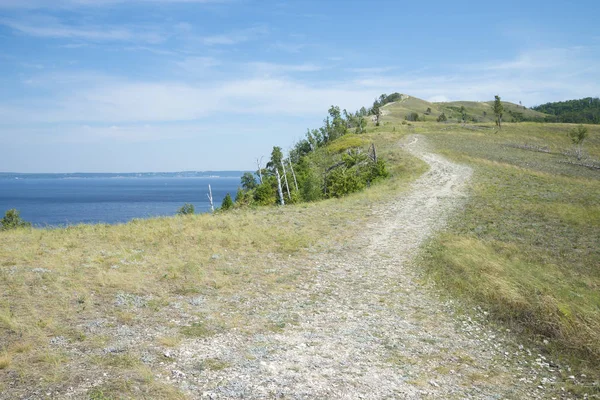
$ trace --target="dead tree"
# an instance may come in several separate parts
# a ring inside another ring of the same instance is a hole
[[[208,198],[211,206],[211,212],[214,212],[213,196],[212,195],[211,185],[209,183],[208,187],[209,189],[209,193],[207,195]]]
[[[287,191],[288,197],[288,199],[292,200],[291,199],[291,195],[288,182],[287,175],[284,162],[282,158],[281,163],[281,164],[284,176],[284,179]]]
[[[261,164],[263,157],[262,158],[261,156],[260,161],[257,157],[256,161],[258,169],[258,173],[260,182],[261,185],[263,182],[262,175],[262,171]]]
[[[284,200],[281,182],[281,177],[279,173],[277,168],[275,168],[276,176],[278,184],[278,191],[280,199],[280,205],[284,206]]]
[[[373,142],[369,150],[369,155],[373,162],[376,163],[377,163],[377,156],[375,146]]]
[[[292,174],[294,181],[294,183],[296,191],[300,190],[298,188],[298,186],[297,181],[295,173],[293,169],[293,163],[288,158],[288,160]]]

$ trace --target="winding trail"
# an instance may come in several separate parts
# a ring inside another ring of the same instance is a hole
[[[450,215],[463,205],[472,171],[429,152],[424,137],[412,136],[402,146],[428,163],[431,169],[411,185],[411,189],[390,203],[380,205],[371,220],[343,250],[312,256],[316,275],[291,295],[277,300],[280,312],[296,322],[275,333],[251,335],[230,331],[213,337],[186,341],[177,351],[177,370],[169,380],[193,398],[281,398],[304,399],[329,398],[354,399],[481,398],[487,399],[544,397],[544,392],[525,361],[525,350],[515,351],[501,333],[456,312],[452,304],[443,302],[423,286],[418,269],[409,264],[424,241],[443,226]],[[209,358],[227,360],[227,368],[197,371],[197,363]]]

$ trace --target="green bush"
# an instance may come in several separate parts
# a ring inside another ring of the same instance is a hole
[[[263,183],[258,185],[254,190],[254,201],[260,205],[270,205],[275,204],[277,200],[275,186],[276,186],[275,177],[264,177]]]
[[[11,210],[6,211],[5,215],[0,222],[0,230],[4,230],[15,229],[21,227],[27,227],[31,226],[31,223],[25,221],[21,218],[18,210],[14,209],[9,209]]]
[[[232,208],[233,206],[233,202],[231,197],[229,193],[227,193],[222,202],[221,209],[224,210],[228,210]]]
[[[195,208],[193,204],[189,203],[185,203],[177,212],[178,215],[191,215],[195,213]]]

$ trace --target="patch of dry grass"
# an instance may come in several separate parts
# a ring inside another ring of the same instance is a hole
[[[110,369],[107,383],[91,392],[97,398],[111,398],[133,393],[131,387],[121,386],[129,373],[141,380],[136,386],[144,393],[159,384],[152,379],[140,379],[140,355],[123,347],[118,354],[104,354],[115,343],[111,333],[119,330],[135,332],[148,328],[165,327],[150,343],[167,347],[176,346],[180,340],[233,329],[250,333],[271,330],[283,323],[294,323],[292,316],[284,321],[271,321],[268,310],[268,299],[278,294],[293,292],[299,282],[310,277],[313,272],[303,261],[307,256],[344,245],[368,215],[373,204],[394,195],[424,170],[423,163],[405,153],[396,145],[400,134],[369,134],[360,140],[376,142],[380,156],[391,159],[392,179],[345,198],[292,206],[238,209],[225,213],[139,220],[120,225],[83,225],[57,229],[21,229],[0,233],[0,350],[10,362],[3,369],[18,372],[20,379],[18,386],[22,391],[31,386],[43,390],[62,384],[67,385],[86,370],[81,365]],[[265,312],[247,313],[239,299],[249,303],[265,300]],[[170,322],[172,310],[179,303],[189,320],[182,322]],[[0,385],[8,384],[9,375],[0,373]],[[165,398],[177,398],[177,393],[168,390]]]

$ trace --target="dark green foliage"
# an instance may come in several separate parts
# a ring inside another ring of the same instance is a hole
[[[583,99],[549,103],[533,107],[530,109],[552,115],[546,117],[545,122],[583,123],[588,124],[600,124],[600,98],[596,98],[588,97]]]
[[[229,193],[227,193],[222,202],[221,207],[222,210],[228,210],[232,208],[233,206],[233,202],[231,197]]]
[[[503,113],[504,109],[502,104],[499,95],[495,95],[495,99],[493,107],[493,110],[496,117],[496,124],[501,130],[501,125]]]
[[[429,106],[425,112],[426,115],[430,115],[432,111],[430,107]]]
[[[195,208],[193,204],[189,203],[185,203],[177,212],[178,215],[191,215],[195,213]]]
[[[268,169],[274,174],[276,169],[281,173],[282,173],[281,168],[281,163],[283,159],[283,155],[281,147],[275,146],[274,146],[272,151],[270,160],[267,164],[267,169]]]
[[[379,159],[375,162],[370,163],[370,169],[368,177],[368,184],[376,181],[382,179],[389,177],[389,173],[387,169],[385,161],[381,159]]]
[[[568,134],[572,141],[576,146],[576,156],[579,160],[583,157],[582,146],[583,142],[587,137],[588,132],[588,128],[580,124],[579,126],[570,130]]]
[[[257,181],[255,177],[252,173],[248,172],[245,172],[241,178],[241,184],[244,190],[250,190],[254,189],[257,185]]]
[[[263,183],[259,185],[254,189],[253,196],[254,201],[259,205],[271,205],[275,204],[277,199],[276,192],[276,188],[277,184],[275,176],[264,177]]]
[[[405,119],[408,121],[419,121],[419,117],[418,113],[414,112],[412,112],[407,115],[406,115]]]
[[[525,121],[525,118],[522,112],[518,112],[510,110],[509,109],[508,113],[512,118],[512,122],[521,122]]]
[[[327,197],[340,197],[350,193],[355,192],[365,187],[366,185],[360,178],[357,170],[349,168],[339,168],[332,171],[328,177],[326,182],[327,184]]]
[[[14,209],[6,210],[5,216],[0,220],[0,230],[7,230],[14,229],[22,227],[27,227],[31,226],[31,223],[25,221],[21,218],[18,210]]]
[[[343,110],[336,106],[331,106],[322,126],[318,129],[307,130],[306,136],[294,145],[287,159],[280,147],[273,147],[270,159],[262,173],[263,182],[259,183],[251,173],[245,173],[242,177],[241,186],[236,195],[236,205],[277,205],[278,193],[277,173],[281,176],[286,204],[291,204],[303,201],[310,202],[329,197],[339,197],[361,189],[380,179],[388,176],[384,159],[377,159],[373,146],[367,154],[364,148],[365,140],[353,135],[365,132],[367,125],[366,115],[375,113],[380,116],[380,106],[399,99],[401,95],[396,93],[389,96],[383,95],[376,99],[373,107],[369,110],[362,108],[354,113]],[[281,164],[285,164],[285,174]]]
[[[439,115],[437,119],[437,122],[445,122],[447,121],[447,117],[446,117],[445,113],[443,113]]]
[[[568,134],[574,144],[578,145],[582,144],[585,139],[587,138],[588,128],[582,125],[579,125],[579,126],[570,130]]]

